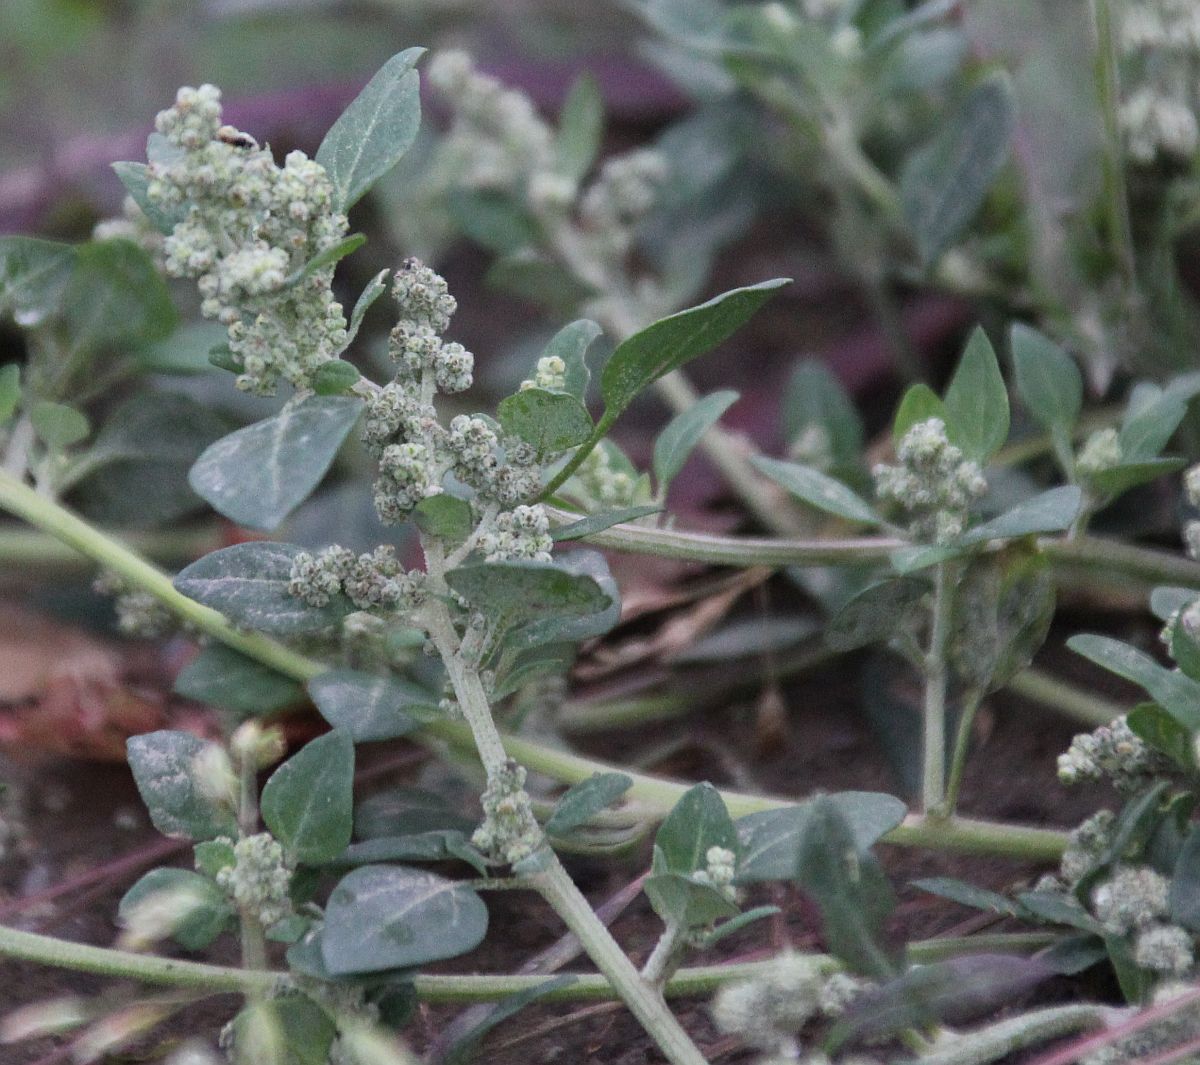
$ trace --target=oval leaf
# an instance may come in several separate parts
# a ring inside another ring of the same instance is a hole
[[[1003,446],[1008,436],[1010,421],[1008,394],[992,344],[981,327],[976,327],[970,338],[944,397],[947,436],[970,458],[983,465]]]
[[[532,445],[540,455],[553,455],[582,444],[590,437],[593,427],[591,417],[578,399],[564,392],[555,392],[531,387],[503,399],[498,406],[498,418],[505,431]]]
[[[191,733],[173,730],[161,730],[130,738],[127,742],[127,759],[140,795],[156,828],[165,835],[176,838],[202,840],[224,835],[236,836],[237,826],[231,811],[208,800],[197,787],[193,768],[196,758],[210,744]]]
[[[558,801],[544,828],[548,834],[562,836],[588,821],[593,815],[610,806],[633,785],[632,778],[620,772],[598,773],[568,789]]]
[[[408,734],[418,727],[419,721],[405,711],[409,708],[435,709],[438,701],[428,691],[413,683],[395,678],[378,676],[347,669],[337,669],[323,673],[309,682],[308,689],[315,705],[322,715],[334,728],[344,732],[356,742],[380,741],[397,738]]]
[[[212,643],[203,647],[199,655],[177,675],[173,690],[181,696],[244,715],[265,715],[285,708],[299,701],[303,690],[296,681],[222,644]]]
[[[337,856],[350,844],[352,830],[354,751],[353,741],[346,733],[335,731],[311,741],[276,770],[263,788],[261,802],[263,820],[293,860],[316,865]]]

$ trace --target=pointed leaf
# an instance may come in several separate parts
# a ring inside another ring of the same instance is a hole
[[[680,471],[705,434],[739,397],[735,391],[720,391],[700,399],[692,407],[675,417],[662,431],[655,442],[653,457],[653,468],[661,498],[672,481]]]
[[[580,319],[565,326],[552,337],[542,353],[543,358],[558,357],[566,365],[564,390],[582,403],[586,403],[591,374],[586,362],[587,352],[602,332],[601,327],[589,319]]]
[[[1078,419],[1082,403],[1083,381],[1078,367],[1062,348],[1041,333],[1021,323],[1012,326],[1010,337],[1017,389],[1026,408],[1035,420],[1047,429],[1071,430]]]
[[[751,463],[758,471],[806,503],[822,511],[862,524],[881,525],[883,520],[869,504],[843,483],[814,469],[797,464],[785,462],[764,456],[752,456]]]
[[[588,821],[593,815],[610,806],[633,785],[632,778],[623,773],[613,772],[595,774],[589,778],[574,785],[561,796],[544,827],[549,835],[563,836]]]
[[[665,870],[686,875],[706,868],[706,852],[713,847],[721,847],[737,853],[740,849],[737,832],[719,792],[709,783],[700,783],[691,788],[680,798],[659,828],[655,842],[665,861]]]
[[[895,415],[893,425],[893,440],[897,445],[914,424],[937,418],[946,423],[948,419],[943,401],[929,386],[922,382],[911,386],[905,393]]]
[[[236,836],[236,822],[231,811],[210,801],[197,787],[194,770],[195,760],[210,744],[189,732],[163,730],[132,737],[127,742],[127,758],[139,792],[155,827],[165,835],[175,838],[202,840],[225,835]]]
[[[567,542],[585,538],[617,525],[662,512],[663,508],[657,504],[624,508],[592,514],[572,523],[552,529],[552,537],[555,542]]]
[[[597,80],[586,71],[576,79],[567,96],[560,115],[559,127],[555,140],[556,170],[576,183],[587,175],[595,160],[600,147],[604,124],[604,105]]]
[[[311,741],[275,770],[262,790],[261,809],[263,821],[294,861],[317,865],[340,854],[350,844],[352,828],[354,745],[350,735],[340,731],[334,731]]]
[[[784,435],[789,445],[797,442],[807,428],[817,426],[825,430],[834,462],[839,465],[851,465],[860,459],[864,441],[864,431],[861,419],[851,399],[837,377],[825,363],[814,359],[804,359],[792,374],[784,400],[782,412]]]
[[[1013,539],[1024,536],[1064,531],[1069,528],[1077,515],[1082,504],[1082,493],[1077,485],[1065,485],[1044,492],[1020,503],[992,520],[971,529],[961,538],[961,543],[971,545],[999,539]]]
[[[1141,687],[1178,722],[1191,733],[1200,730],[1200,684],[1185,675],[1166,668],[1135,648],[1109,637],[1083,633],[1068,640],[1067,645],[1070,649]]]
[[[994,350],[986,333],[978,326],[971,336],[944,398],[947,433],[952,442],[959,446],[968,458],[984,464],[1002,447],[1009,435],[1010,413],[1007,391]]]

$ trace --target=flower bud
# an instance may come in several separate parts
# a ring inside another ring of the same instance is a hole
[[[234,733],[230,742],[230,748],[236,760],[242,764],[248,764],[257,769],[265,768],[277,762],[287,751],[286,739],[281,729],[273,726],[265,727],[255,721],[249,721],[242,724]]]

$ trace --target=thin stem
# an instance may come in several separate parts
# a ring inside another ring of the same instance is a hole
[[[683,942],[683,937],[686,930],[682,922],[672,919],[667,924],[641,971],[642,978],[653,987],[659,988],[665,983],[678,961]]]
[[[954,578],[950,563],[943,562],[934,568],[934,590],[931,611],[931,629],[928,649],[924,659],[925,690],[923,714],[923,763],[921,801],[925,813],[941,810],[945,794],[945,758],[946,698],[948,677],[947,652],[953,605]]]
[[[1030,668],[1023,671],[1008,681],[1005,690],[1054,709],[1075,720],[1092,727],[1107,725],[1125,712],[1123,708],[1091,691],[1079,688],[1037,669]]]
[[[32,567],[51,568],[57,572],[91,566],[85,556],[53,537],[41,532],[6,523],[0,526],[0,565],[14,569],[25,570]],[[124,542],[141,556],[164,562],[189,561],[223,546],[216,526],[190,529],[122,533]]]
[[[1073,1033],[1104,1026],[1114,1011],[1110,1008],[1092,1005],[1068,1005],[1043,1009],[1008,1018],[979,1031],[957,1035],[939,1044],[936,1049],[917,1058],[916,1065],[982,1065],[1003,1059],[1016,1052]]]
[[[943,810],[946,815],[953,815],[956,810],[968,751],[973,723],[982,699],[982,693],[976,691],[970,693],[965,701],[960,716]]]

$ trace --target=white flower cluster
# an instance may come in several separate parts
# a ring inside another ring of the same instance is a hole
[[[581,495],[589,510],[633,505],[637,484],[635,479],[627,470],[619,468],[615,460],[616,448],[607,441],[602,441],[600,445],[591,451],[575,472],[568,485],[573,495]]]
[[[1130,729],[1124,715],[1107,725],[1099,727],[1091,733],[1075,735],[1067,752],[1059,756],[1057,766],[1059,780],[1067,786],[1078,782],[1108,778],[1118,790],[1127,793],[1139,790],[1155,778],[1174,774],[1174,767],[1170,759],[1147,744]]]
[[[302,552],[293,559],[288,592],[313,607],[323,607],[336,595],[345,594],[359,610],[378,612],[410,612],[423,601],[425,593],[425,574],[420,570],[405,571],[390,545],[378,546],[373,552],[356,555],[349,549],[334,545],[314,554]]]
[[[963,533],[970,505],[987,491],[987,483],[977,462],[964,458],[962,451],[948,440],[944,421],[931,417],[910,427],[896,446],[898,465],[878,464],[873,471],[877,494],[881,499],[895,502],[911,515],[913,536],[940,544],[950,541]]]
[[[1111,843],[1115,815],[1110,810],[1101,810],[1081,823],[1072,833],[1060,863],[1060,874],[1067,887],[1072,888],[1092,869]]]
[[[273,394],[281,377],[299,388],[307,387],[317,367],[336,356],[347,340],[345,316],[331,289],[333,265],[318,269],[291,285],[288,280],[312,259],[344,239],[348,220],[334,208],[334,189],[324,169],[300,151],[290,152],[280,168],[268,150],[221,121],[220,93],[213,85],[179,89],[174,106],[158,114],[155,126],[170,147],[149,161],[147,198],[164,209],[187,212],[164,242],[166,270],[175,276],[195,278],[202,298],[201,313],[229,326],[229,348],[239,370],[238,387],[261,394]]]
[[[480,537],[479,548],[489,562],[516,559],[524,559],[549,562],[553,545],[548,516],[542,506],[529,506],[521,505],[508,512],[501,512]]]
[[[736,855],[725,847],[713,846],[708,849],[705,856],[706,865],[704,869],[693,872],[690,877],[696,883],[709,885],[715,889],[730,902],[737,902],[738,893],[733,884],[736,873]]]
[[[1081,475],[1090,476],[1115,467],[1124,459],[1117,429],[1111,427],[1096,431],[1090,435],[1081,449],[1076,460],[1076,468]]]
[[[1191,0],[1126,0],[1120,26],[1119,42],[1127,70],[1125,81],[1131,88],[1121,105],[1119,118],[1130,156],[1139,163],[1150,164],[1161,156],[1184,161],[1194,155],[1200,143],[1200,125],[1195,114],[1200,97],[1200,8]]]
[[[653,207],[669,175],[667,160],[660,152],[652,149],[641,149],[608,159],[603,165],[597,178],[581,197],[579,213],[580,220],[588,232],[594,236],[607,257],[615,259],[625,256],[632,247],[636,226]]]
[[[1109,933],[1120,936],[1133,935],[1133,958],[1139,967],[1157,973],[1178,976],[1192,969],[1194,962],[1194,940],[1186,929],[1168,922],[1171,881],[1148,866],[1119,866],[1110,879],[1094,888],[1092,904],[1095,915]]]
[[[566,383],[566,364],[562,359],[556,356],[547,356],[538,360],[533,378],[523,380],[519,388],[523,391],[534,388],[554,391],[564,391]]]
[[[143,639],[160,639],[176,631],[179,625],[175,615],[150,594],[132,587],[116,573],[104,572],[93,583],[93,590],[99,594],[113,597],[118,631],[128,636]]]
[[[845,974],[833,973],[810,958],[788,952],[776,957],[767,971],[750,979],[732,982],[723,986],[712,1003],[711,1013],[719,1031],[737,1035],[749,1045],[786,1060],[798,1060],[799,1054],[798,1035],[809,1022],[821,1016],[837,1016],[870,985]]]
[[[293,911],[289,893],[293,874],[286,861],[282,847],[269,833],[260,833],[234,841],[223,837],[218,840],[232,845],[236,864],[220,870],[216,877],[217,884],[227,892],[239,910],[253,914],[264,927],[268,927],[291,915]]]
[[[500,772],[489,778],[481,799],[485,818],[472,837],[472,843],[486,854],[507,864],[515,863],[532,854],[543,841],[543,835],[533,812],[530,797],[525,790],[526,770],[510,759]]]

